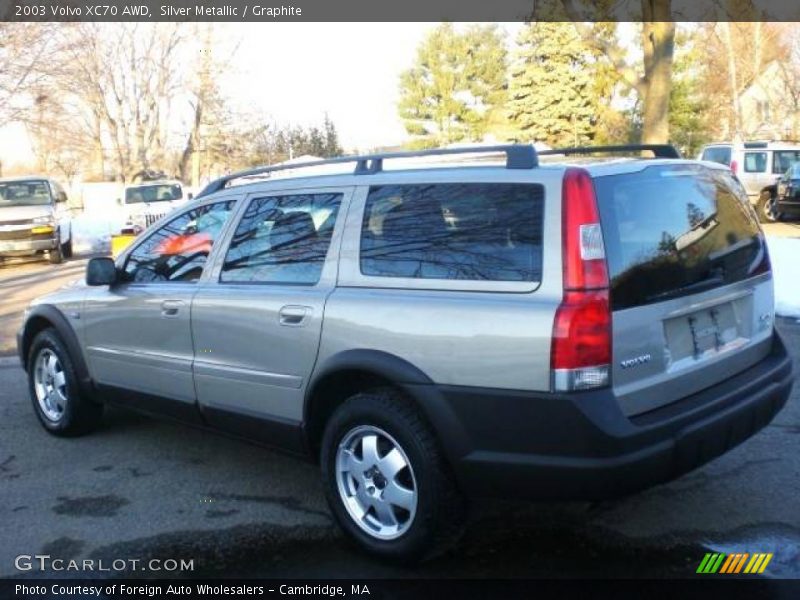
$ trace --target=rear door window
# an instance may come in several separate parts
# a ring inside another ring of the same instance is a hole
[[[371,187],[367,198],[362,229],[360,264],[362,275],[395,278],[518,282],[537,282],[541,280],[542,220],[544,189],[542,185],[503,183],[449,183],[445,184],[391,185]]]
[[[704,150],[702,156],[702,160],[714,162],[730,166],[731,160],[731,147],[711,147]]]
[[[639,306],[697,293],[746,279],[755,273],[765,255],[765,248],[758,224],[742,188],[729,172],[692,165],[651,166],[639,172],[599,177],[595,181],[610,274],[612,307],[616,310]]]
[[[767,163],[767,156],[766,152],[746,152],[744,159],[744,171],[750,173],[762,173],[766,171]]]
[[[225,259],[220,278],[222,283],[253,283],[276,284],[313,285],[319,282],[330,245],[343,193],[319,193],[255,198],[250,203],[236,229]]]

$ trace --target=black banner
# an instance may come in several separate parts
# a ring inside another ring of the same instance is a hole
[[[708,21],[800,21],[800,3],[796,0],[724,0],[705,2],[694,0],[614,0],[602,3],[584,0],[396,0],[211,0],[0,0],[0,21],[56,21],[60,22],[101,21],[113,22],[124,21],[153,22],[165,21],[228,22],[288,22],[297,21],[320,22],[416,21],[427,22],[452,21],[482,21],[487,22],[540,20],[559,21],[571,20],[588,21],[668,21],[685,22]]]
[[[410,578],[399,580],[319,580],[297,581],[263,580],[170,580],[164,579],[130,580],[50,579],[0,580],[0,599],[41,600],[81,600],[96,599],[119,600],[198,600],[228,598],[242,600],[273,598],[303,598],[307,600],[338,598],[417,600],[428,598],[460,600],[479,599],[501,599],[506,600],[555,597],[606,598],[615,597],[654,598],[711,598],[724,594],[724,598],[797,598],[800,593],[800,580],[771,580],[699,576],[695,579],[667,580],[489,580],[448,579],[442,580],[417,580]]]

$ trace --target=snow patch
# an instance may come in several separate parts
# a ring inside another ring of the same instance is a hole
[[[776,314],[786,317],[800,318],[800,238],[778,237],[769,236],[767,241],[773,273]]]

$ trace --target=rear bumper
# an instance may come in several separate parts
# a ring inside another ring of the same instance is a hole
[[[34,254],[38,252],[55,249],[58,243],[57,239],[55,237],[47,239],[39,239],[35,240],[31,239],[15,240],[0,240],[0,255],[15,256],[22,256]]]
[[[731,449],[767,425],[786,402],[793,382],[792,363],[777,332],[770,355],[758,364],[728,380],[662,408],[630,418],[623,414],[610,390],[569,394],[555,394],[453,387],[413,386],[446,449],[462,488],[469,494],[540,499],[599,499],[618,496],[678,477]]]

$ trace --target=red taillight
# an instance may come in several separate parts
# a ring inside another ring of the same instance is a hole
[[[584,169],[568,168],[564,176],[562,200],[562,248],[564,297],[555,315],[551,353],[551,365],[554,389],[561,391],[592,388],[608,385],[611,356],[611,314],[609,298],[609,284],[602,233],[594,188],[590,175]]]
[[[604,247],[593,183],[589,174],[584,169],[568,168],[565,174],[563,183],[562,202],[563,284],[565,291],[608,288],[608,276],[606,267]]]
[[[730,168],[733,174],[736,175],[738,170],[738,163],[736,160],[732,160],[730,164]]]
[[[553,369],[571,369],[609,364],[611,360],[610,335],[611,317],[607,290],[586,292],[567,291],[556,313],[553,331],[553,345],[551,357],[551,365]]]

